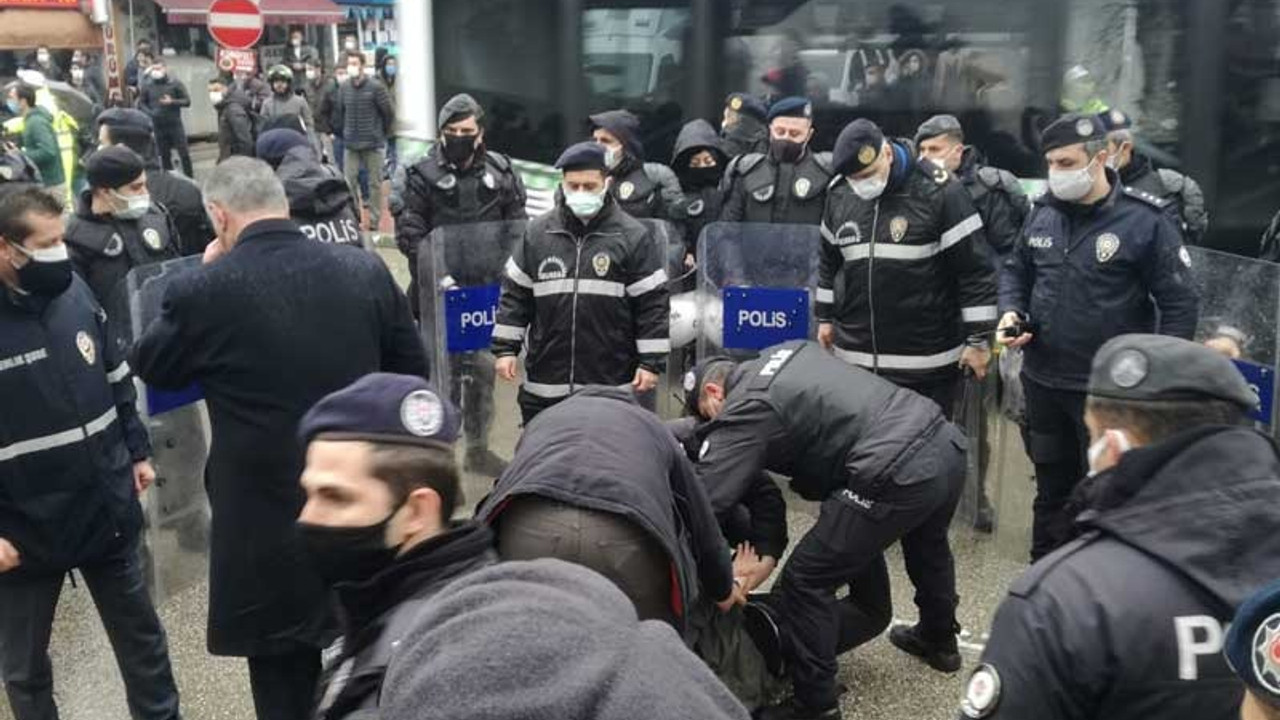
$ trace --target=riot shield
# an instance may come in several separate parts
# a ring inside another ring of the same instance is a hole
[[[787,340],[815,337],[817,327],[813,314],[813,301],[817,284],[821,239],[817,226],[764,224],[714,223],[704,228],[698,242],[699,274],[694,305],[697,309],[697,346],[699,359],[719,354],[744,359],[753,357],[762,349]]]
[[[153,488],[142,497],[147,523],[147,557],[153,594],[160,603],[204,578],[207,561],[210,510],[205,489],[204,474],[209,445],[209,429],[207,411],[198,386],[172,392],[149,388],[138,379],[137,384],[140,410],[150,433],[157,479]],[[130,340],[141,336],[146,327],[160,315],[164,293],[173,282],[182,282],[185,275],[201,266],[201,257],[194,256],[136,268],[129,272],[124,282],[129,305],[127,326]]]
[[[658,385],[654,392],[642,395],[638,398],[641,403],[664,417],[675,417],[681,414],[683,398],[679,382],[686,367],[691,367],[693,361],[692,354],[674,343],[674,327],[678,318],[672,317],[670,321],[669,337],[673,337],[665,371],[660,377]],[[646,226],[655,245],[659,256],[664,259],[668,294],[673,298],[692,284],[695,268],[684,268],[684,246],[678,229],[670,223],[662,220],[640,219],[641,224]]]
[[[435,229],[419,247],[421,331],[431,360],[433,380],[447,394],[463,415],[463,436],[458,445],[464,476],[464,497],[458,507],[469,515],[476,503],[484,497],[512,455],[518,437],[521,417],[517,400],[518,385],[496,380],[495,359],[489,350],[506,262],[526,223],[519,221],[448,225]]]

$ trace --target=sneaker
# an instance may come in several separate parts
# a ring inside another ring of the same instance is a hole
[[[774,677],[782,677],[785,672],[785,667],[781,631],[771,607],[762,602],[752,600],[743,606],[743,615],[744,629],[765,660],[766,668]]]
[[[952,634],[948,640],[940,643],[926,639],[918,625],[909,627],[905,626],[895,626],[890,632],[889,641],[900,650],[923,660],[931,667],[939,672],[950,673],[958,671],[962,665],[956,638]]]
[[[464,468],[467,472],[496,478],[504,472],[508,463],[495,454],[487,448],[475,447],[468,450],[465,455]]]
[[[794,698],[784,703],[766,708],[759,715],[760,720],[842,720],[843,716],[838,704],[823,709],[813,708]]]

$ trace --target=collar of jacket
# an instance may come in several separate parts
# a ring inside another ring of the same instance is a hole
[[[889,143],[893,156],[888,182],[885,193],[895,192],[903,186],[916,164],[913,154],[907,146],[897,139],[890,139]]]
[[[960,164],[955,174],[960,177],[966,179],[973,177],[985,159],[977,148],[970,146],[965,146],[962,152]]]
[[[246,243],[262,239],[271,239],[275,240],[284,239],[290,240],[297,239],[305,239],[305,236],[294,222],[287,218],[268,218],[255,221],[243,229],[239,239],[236,244],[237,248]]]
[[[609,174],[616,182],[620,181],[628,176],[637,170],[643,170],[643,162],[632,156],[629,151],[624,151],[624,155],[618,164]]]
[[[1150,159],[1146,156],[1139,153],[1136,150],[1132,152],[1130,163],[1119,171],[1119,175],[1122,182],[1126,185],[1132,185],[1144,176],[1153,170],[1153,165]]]

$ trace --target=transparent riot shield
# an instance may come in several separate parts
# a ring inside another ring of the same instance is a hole
[[[664,417],[675,417],[681,414],[683,400],[679,388],[684,369],[692,365],[693,357],[690,351],[675,344],[675,326],[678,318],[671,317],[669,335],[672,340],[665,371],[660,376],[657,388],[651,393],[644,394],[638,398],[641,403]],[[640,221],[649,231],[659,257],[664,258],[668,295],[673,299],[682,292],[692,287],[694,268],[686,268],[684,264],[684,246],[678,229],[670,223],[662,220],[642,219]]]
[[[431,361],[433,379],[463,414],[463,436],[458,448],[464,473],[464,498],[458,505],[468,515],[486,494],[511,457],[518,437],[521,417],[517,400],[518,385],[496,379],[495,360],[490,348],[505,264],[526,223],[521,221],[453,225],[435,229],[419,248],[421,331]]]
[[[147,523],[145,556],[154,597],[160,602],[199,582],[206,573],[210,514],[205,488],[204,475],[209,445],[209,426],[207,412],[200,389],[194,386],[175,392],[149,388],[138,379],[137,384],[140,410],[150,433],[157,479],[152,489],[142,497]],[[200,266],[202,258],[194,256],[136,268],[127,275],[125,284],[129,307],[127,325],[114,323],[128,328],[129,339],[140,337],[148,325],[160,315],[164,293],[169,286]]]
[[[698,358],[721,354],[743,359],[754,357],[762,349],[788,340],[815,337],[817,329],[813,314],[813,303],[817,282],[821,238],[817,226],[763,224],[713,223],[704,228],[698,242],[699,274],[695,297]]]

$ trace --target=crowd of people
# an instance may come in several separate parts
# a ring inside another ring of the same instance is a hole
[[[489,149],[483,106],[465,94],[447,100],[437,117],[438,140],[423,158],[398,170],[388,204],[413,277],[407,295],[368,244],[378,226],[396,70],[393,57],[373,77],[357,51],[342,56],[343,79],[325,79],[297,32],[284,61],[261,80],[218,76],[207,87],[219,115],[220,159],[198,188],[192,183],[180,113],[190,94],[139,48],[137,106],[104,109],[74,208],[41,184],[45,155],[8,149],[0,191],[0,552],[0,673],[17,720],[57,718],[48,646],[63,575],[79,569],[108,628],[134,718],[179,718],[179,694],[138,554],[144,520],[138,498],[157,477],[133,377],[158,390],[202,389],[214,438],[204,476],[211,510],[208,651],[247,659],[253,704],[260,720],[473,717],[842,718],[837,658],[885,633],[893,617],[886,549],[900,543],[919,622],[888,631],[891,644],[943,674],[961,670],[955,562],[947,535],[966,483],[966,454],[985,437],[954,417],[962,381],[989,377],[994,353],[1022,358],[1020,374],[999,379],[1025,395],[1023,438],[1036,480],[1030,568],[1010,587],[956,711],[965,718],[1280,718],[1280,546],[1280,452],[1249,420],[1258,398],[1231,362],[1231,336],[1196,343],[1201,306],[1190,252],[1209,222],[1196,183],[1141,156],[1125,113],[1065,114],[1042,132],[1049,191],[1031,203],[1012,174],[987,165],[954,116],[930,117],[910,139],[890,136],[867,118],[848,123],[829,153],[815,149],[809,100],[729,95],[717,130],[705,117],[685,125],[669,167],[646,156],[639,120],[624,108],[590,116],[591,132],[560,154],[554,208],[527,219],[524,186],[508,157]],[[687,269],[698,267],[701,232],[714,221],[804,230],[816,239],[815,340],[794,338],[749,357],[725,353],[671,368],[670,265],[653,239],[655,221],[669,223]],[[489,347],[432,369],[422,337],[434,331],[418,300],[438,283],[417,271],[437,229],[507,222],[519,236],[493,269],[502,276]],[[202,259],[166,289],[159,317],[136,336],[126,330],[129,271],[186,256]],[[522,434],[509,460],[489,449],[496,381],[517,382]],[[816,524],[792,544],[779,476],[817,509]],[[660,420],[653,399],[663,373],[678,373],[685,417]],[[19,82],[8,97],[38,135],[33,86]],[[464,471],[494,480],[472,513],[460,491]]]

